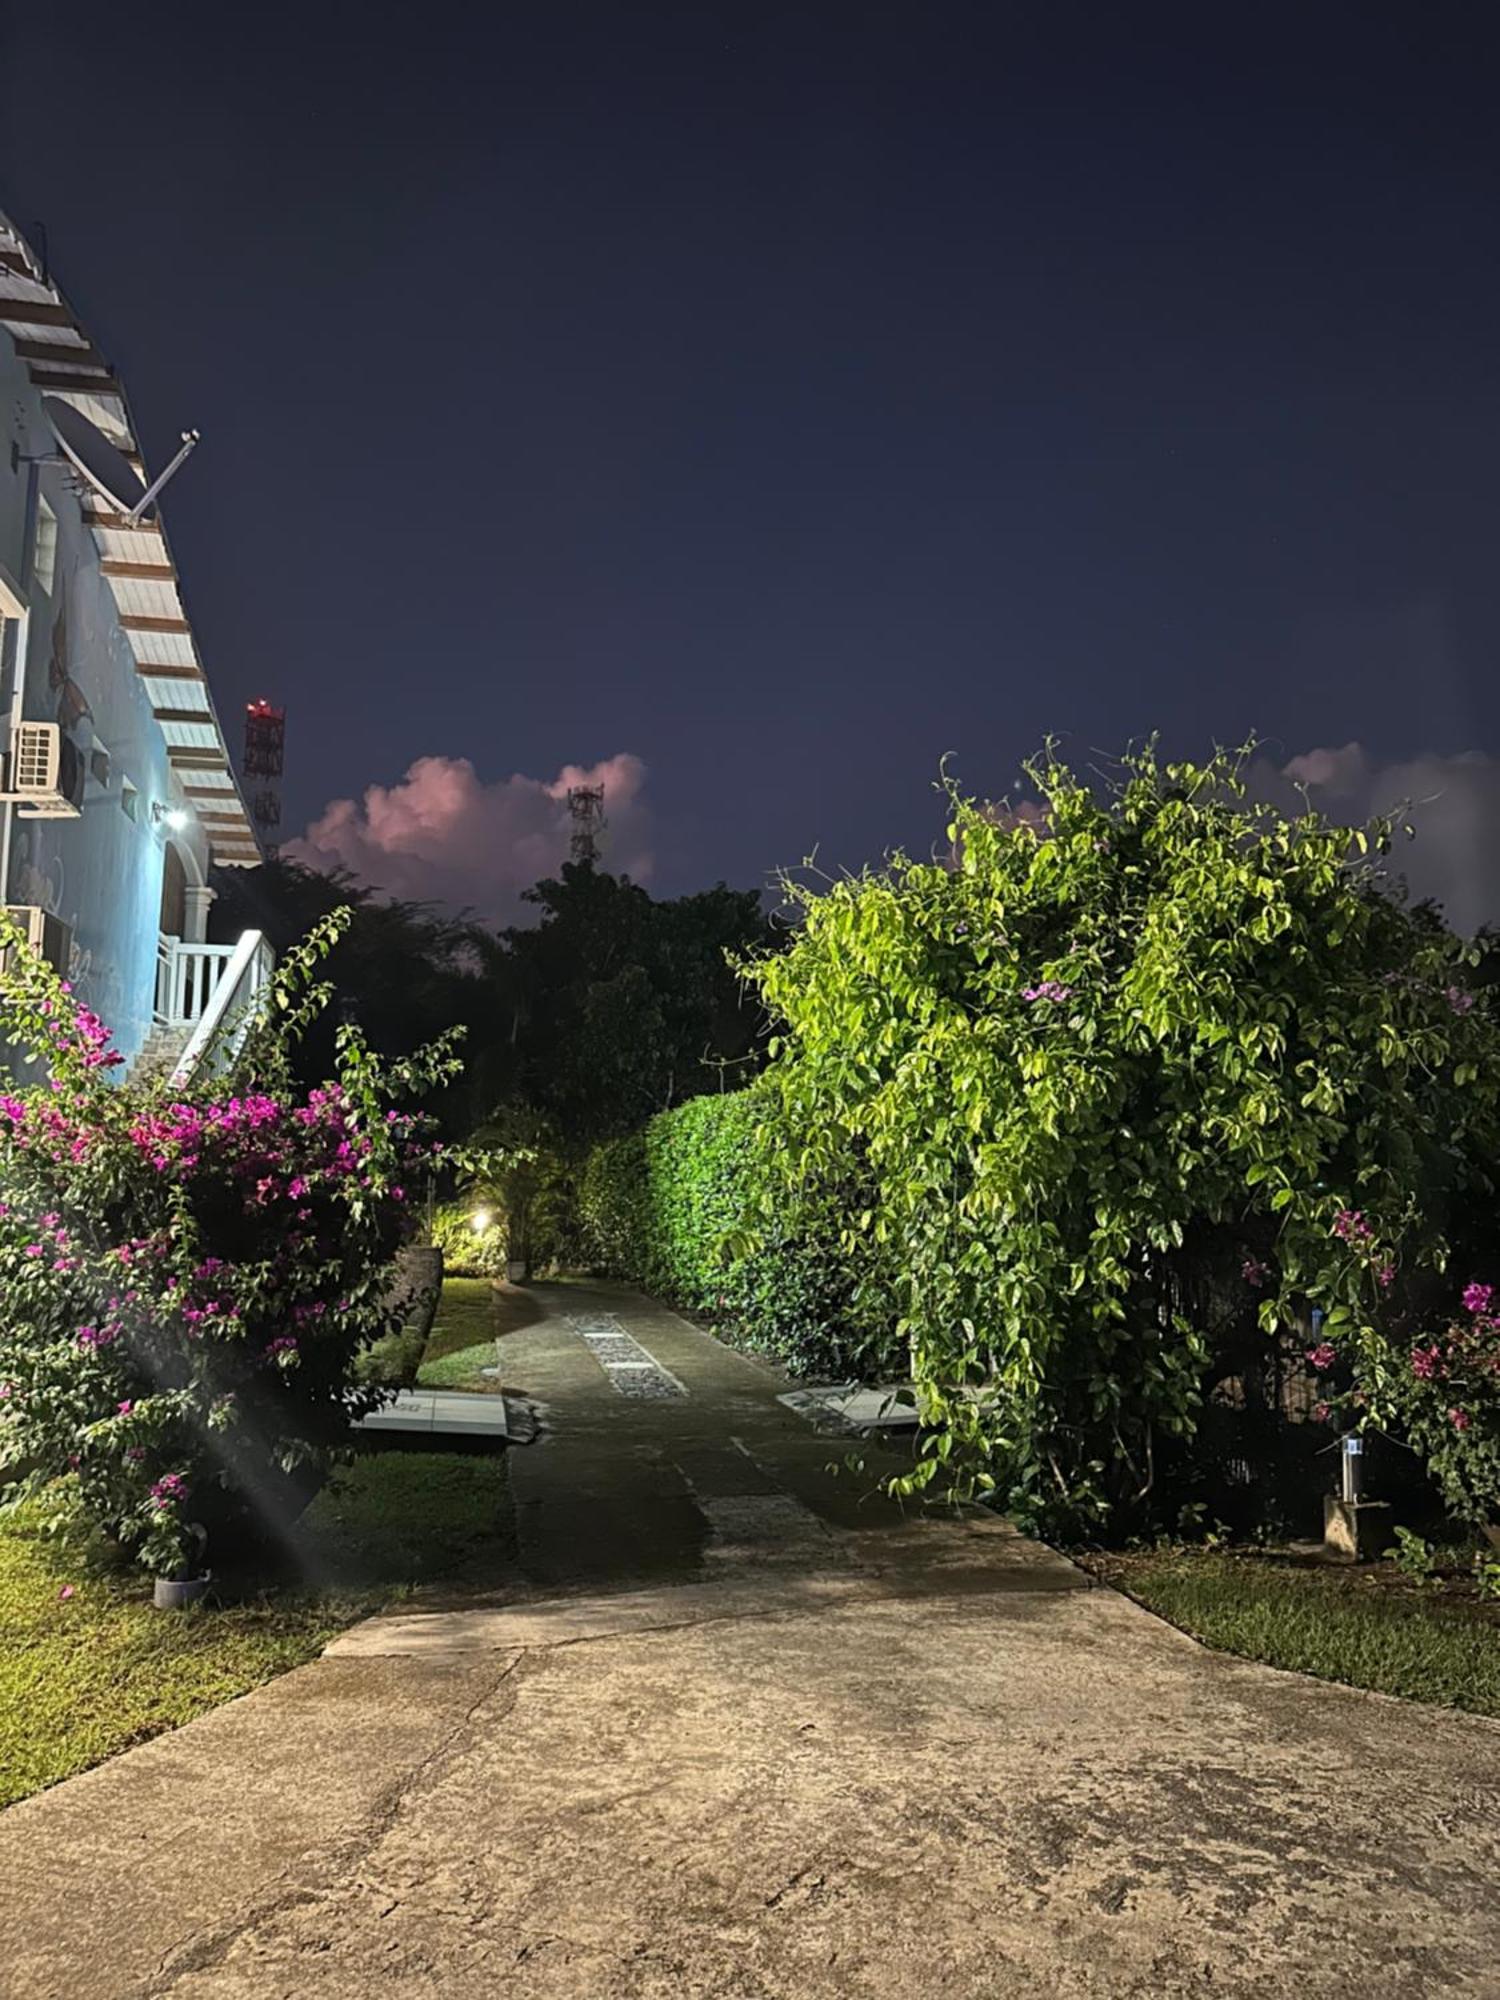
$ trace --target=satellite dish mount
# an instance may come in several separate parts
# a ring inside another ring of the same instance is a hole
[[[200,440],[197,430],[183,431],[180,448],[162,472],[146,486],[132,463],[102,431],[71,404],[53,394],[42,397],[43,410],[64,458],[85,483],[131,526],[137,525]]]

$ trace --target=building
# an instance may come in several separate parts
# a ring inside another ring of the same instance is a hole
[[[84,479],[59,449],[59,403],[84,416],[141,473],[141,455],[122,385],[21,233],[0,213],[0,409],[5,423],[0,486],[0,897],[110,1028],[129,1068],[148,1050],[175,1063],[197,1030],[218,1029],[232,973],[243,987],[265,975],[264,949],[206,943],[213,869],[256,865],[260,855],[188,618],[158,504],[133,524]]]

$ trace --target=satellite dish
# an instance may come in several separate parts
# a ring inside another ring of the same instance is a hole
[[[83,479],[110,507],[133,523],[138,521],[199,440],[197,431],[182,432],[183,446],[162,474],[147,488],[131,463],[111,440],[74,406],[54,394],[42,396],[43,411],[65,457]]]

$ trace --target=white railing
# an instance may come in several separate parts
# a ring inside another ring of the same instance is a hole
[[[202,1067],[214,1072],[228,1065],[243,1044],[274,971],[275,954],[261,931],[246,931],[235,946],[198,945],[164,937],[158,963],[158,1018],[173,1027],[191,1026],[192,1032],[172,1074],[174,1081],[183,1081]],[[164,1013],[164,1000],[177,1011]]]
[[[163,934],[158,940],[155,1018],[162,1026],[175,1027],[195,1025],[203,1016],[236,951],[236,946],[189,942]]]

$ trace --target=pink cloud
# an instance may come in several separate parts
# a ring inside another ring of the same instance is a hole
[[[1258,760],[1253,783],[1261,795],[1286,801],[1290,782],[1304,788],[1311,803],[1338,820],[1356,825],[1373,816],[1391,813],[1412,827],[1414,840],[1398,840],[1386,866],[1405,878],[1413,897],[1438,900],[1455,928],[1467,933],[1500,917],[1500,761],[1476,750],[1444,755],[1424,752],[1385,763],[1373,758],[1357,740],[1340,745],[1314,747],[1277,768],[1267,759]]]
[[[652,869],[647,808],[640,802],[646,768],[636,756],[624,752],[589,767],[566,765],[552,781],[517,774],[486,783],[468,759],[434,755],[418,758],[397,784],[368,786],[361,799],[334,799],[301,837],[286,844],[287,856],[317,869],[343,868],[360,881],[400,898],[441,903],[495,921],[512,921],[521,914],[520,893],[543,876],[554,875],[568,854],[571,828],[566,795],[573,786],[602,786],[608,826],[603,838],[603,865],[644,881]]]

